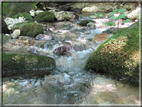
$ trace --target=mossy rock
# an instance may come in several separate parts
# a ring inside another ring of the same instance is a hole
[[[90,70],[94,70],[95,72],[109,74],[109,75],[113,75],[115,77],[121,78],[125,77],[126,79],[124,80],[131,80],[137,82],[139,81],[139,24],[138,22],[127,28],[120,29],[114,33],[114,35],[107,40],[97,48],[97,49],[88,59],[84,68],[89,71]]]
[[[23,12],[25,13],[19,13],[13,16],[13,18],[16,18],[23,17],[27,20],[33,20],[33,19],[29,13]]]
[[[11,3],[5,2],[1,3],[3,4],[3,10],[2,8],[3,12],[3,15],[9,17],[11,17],[19,13],[19,12],[23,13],[21,12],[28,12],[33,9],[33,10],[37,10],[36,3],[24,3],[20,2],[22,3],[18,3],[12,2],[14,3],[9,2]]]
[[[27,23],[30,23],[30,21],[25,21],[23,22],[17,23],[13,25],[12,30],[13,31],[16,29],[18,29],[22,26]]]
[[[87,26],[88,23],[91,22],[95,23],[95,21],[91,20],[84,20],[76,24],[83,26]]]
[[[55,18],[54,13],[46,11],[39,13],[34,19],[35,21],[42,22],[51,22],[55,21]]]
[[[13,26],[12,30],[19,29],[20,29],[22,37],[23,36],[29,36],[34,37],[39,34],[43,33],[43,25],[36,22],[21,22],[23,23],[18,23]]]
[[[2,33],[9,33],[9,29],[8,28],[5,21],[2,19]]]
[[[3,55],[3,60],[2,58],[3,63],[2,68],[3,66],[2,72],[3,70],[3,74],[4,78],[6,76],[11,76],[24,75],[26,74],[31,75],[35,74],[36,75],[40,75],[44,73],[47,74],[49,74],[56,66],[55,60],[49,57],[36,55],[25,54],[21,55],[23,54],[17,54],[13,53],[11,54],[3,52],[2,57]]]

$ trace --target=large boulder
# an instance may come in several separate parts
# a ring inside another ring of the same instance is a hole
[[[54,13],[47,11],[46,11],[39,13],[34,19],[35,21],[42,22],[51,22],[55,21],[55,18]]]
[[[51,71],[56,67],[55,60],[49,57],[36,55],[22,54],[11,54],[3,52],[3,66],[2,64],[3,70],[2,68],[3,77],[10,76],[18,76],[18,75],[22,76],[27,75],[31,76],[36,75],[38,76],[43,74],[47,74],[52,73],[49,71]]]
[[[20,29],[22,37],[23,36],[29,36],[34,37],[39,34],[42,34],[43,32],[43,25],[39,23],[35,22],[26,22],[24,23],[18,23],[14,25],[12,29],[15,30],[16,29]]]
[[[28,12],[33,9],[34,10],[36,10],[37,9],[36,4],[37,3],[24,3],[20,2],[22,3],[18,3],[12,2],[14,3],[8,2],[10,3],[6,2],[3,2],[3,10],[2,8],[3,12],[3,15],[6,16],[12,17],[13,16],[19,13],[20,12]]]
[[[98,47],[96,51],[89,57],[86,63],[85,68],[87,70],[94,70],[95,72],[104,73],[111,75],[115,76],[113,77],[118,77],[122,79],[123,77],[127,77],[126,79],[132,80],[139,81],[139,41],[139,22],[136,23],[127,28],[124,28],[117,31],[113,34],[113,36],[108,39]]]

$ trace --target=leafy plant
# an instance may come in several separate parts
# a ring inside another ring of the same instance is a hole
[[[117,24],[113,23],[115,22],[109,21],[104,24],[107,26],[115,26]]]
[[[104,13],[96,13],[92,16],[89,17],[93,17],[92,18],[96,16],[101,18],[102,17],[106,14]]]
[[[114,9],[116,10],[112,10],[114,11],[109,13],[111,15],[110,19],[119,20],[120,20],[126,17],[126,16],[128,16],[123,13],[126,12],[126,9]],[[115,26],[115,23],[111,21],[109,21],[104,24],[108,26],[110,25],[111,26]],[[125,23],[131,21],[128,19],[125,20],[124,19],[122,23]],[[115,16],[115,14],[119,14],[119,16]]]

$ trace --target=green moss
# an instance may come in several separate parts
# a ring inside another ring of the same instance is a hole
[[[2,11],[3,11],[3,15],[6,16],[11,17],[19,13],[20,11],[20,13],[24,12],[28,12],[33,9],[36,10],[37,10],[36,3],[31,3],[33,2],[29,3],[21,3],[23,2],[19,3],[13,3],[9,2],[11,3],[5,2],[2,3],[3,6]]]
[[[138,81],[139,79],[139,42],[139,25],[138,22],[135,26],[121,29],[115,32],[113,36],[111,37],[98,47],[98,48],[88,59],[85,66],[85,69],[88,70],[92,69],[93,70],[96,72],[101,72],[115,76],[120,78],[127,77],[131,80],[135,80]]]
[[[83,26],[88,26],[86,25],[90,22],[94,22],[95,24],[95,21],[91,20],[84,20],[76,24]]]
[[[29,13],[23,12],[25,13],[19,13],[13,16],[13,18],[16,18],[23,17],[27,20],[33,20],[33,19]]]
[[[34,37],[39,34],[42,33],[43,33],[43,25],[35,22],[27,22],[25,23],[18,23],[13,26],[12,30],[16,29],[20,29],[22,37],[23,36],[29,36]]]
[[[55,18],[54,13],[46,11],[44,12],[42,12],[37,15],[34,19],[39,22],[51,22],[55,21]]]
[[[12,30],[13,31],[16,29],[18,29],[22,26],[27,23],[31,23],[29,21],[25,21],[23,22],[17,23],[13,25]]]
[[[3,76],[15,76],[19,75],[28,74],[30,75],[34,73],[34,74],[38,75],[39,73],[39,75],[43,73],[48,73],[54,69],[56,65],[54,59],[44,56],[35,55],[23,54],[25,55],[17,54],[8,54],[4,52],[3,53],[3,61],[2,59],[3,63],[3,70],[2,68],[3,72]]]

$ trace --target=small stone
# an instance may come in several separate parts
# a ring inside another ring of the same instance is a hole
[[[65,53],[66,51],[66,47],[64,46],[63,46],[56,48],[53,52],[54,54],[61,55]]]
[[[66,52],[70,52],[71,48],[69,45],[65,45],[60,47],[59,47],[54,50],[53,53],[57,55],[62,55],[68,53]]]
[[[21,30],[18,29],[14,30],[12,34],[11,35],[11,36],[14,40],[16,38],[20,35],[20,31]]]
[[[40,34],[36,36],[36,40],[52,40],[54,38],[52,36],[44,34]]]

